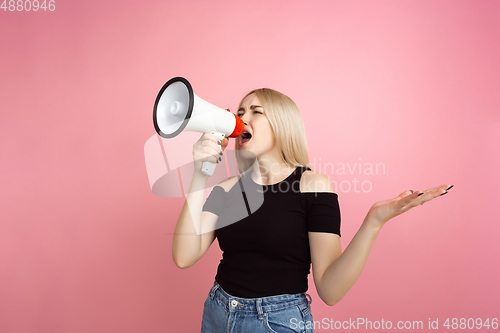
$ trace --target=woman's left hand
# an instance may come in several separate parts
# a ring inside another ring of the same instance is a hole
[[[407,211],[416,206],[421,205],[424,203],[447,193],[447,191],[453,187],[453,185],[443,185],[429,189],[425,191],[418,191],[414,192],[409,190],[402,193],[395,198],[375,203],[370,209],[367,215],[367,220],[369,220],[378,227],[382,227],[387,221]]]

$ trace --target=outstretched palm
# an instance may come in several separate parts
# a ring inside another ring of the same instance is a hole
[[[412,191],[405,191],[395,198],[375,203],[370,209],[367,216],[371,218],[381,226],[389,220],[405,212],[418,205],[422,204],[446,193],[454,185],[442,185],[437,187],[429,189],[425,191],[417,191],[412,193]]]

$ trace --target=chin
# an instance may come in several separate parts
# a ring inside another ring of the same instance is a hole
[[[247,160],[251,159],[254,160],[256,159],[256,155],[251,151],[243,147],[239,147],[236,149],[236,153],[237,157],[242,159]]]

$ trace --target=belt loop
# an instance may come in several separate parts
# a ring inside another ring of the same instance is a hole
[[[308,294],[306,292],[306,296],[308,299],[308,304],[310,305],[312,302],[312,297]]]
[[[262,304],[262,299],[257,299],[256,302],[256,306],[258,313],[258,319],[263,319],[264,312],[263,311],[262,306],[261,302]]]
[[[215,293],[219,288],[220,286],[216,281],[215,284],[212,288],[210,292],[210,296],[212,300],[213,299],[215,295]]]

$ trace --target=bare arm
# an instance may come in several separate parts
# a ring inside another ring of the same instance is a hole
[[[447,192],[449,185],[444,185],[421,192],[405,191],[395,198],[375,203],[369,211],[360,228],[343,253],[340,246],[340,238],[337,234],[313,232],[309,233],[311,256],[315,284],[318,294],[325,303],[331,306],[339,302],[356,282],[364,268],[374,243],[383,225],[389,220],[407,211],[416,206],[433,199]],[[325,176],[317,174],[313,177],[321,189],[334,192],[330,182]]]
[[[314,280],[318,294],[327,305],[332,306],[341,300],[358,279],[366,263],[376,238],[380,229],[372,227],[370,223],[365,221],[342,254],[339,235],[324,233],[309,233],[311,248],[311,254],[313,265]]]
[[[175,264],[180,268],[186,268],[191,266],[199,260],[206,252],[215,239],[214,227],[218,217],[214,214],[210,212],[202,212],[204,202],[205,190],[208,177],[200,172],[203,161],[216,162],[219,157],[220,149],[217,144],[217,138],[213,135],[209,133],[204,133],[200,139],[193,147],[194,171],[190,187],[186,199],[175,228],[172,246],[172,257]],[[221,144],[223,149],[228,146],[228,141],[225,137]]]
[[[204,200],[204,190],[206,185],[207,179],[201,176],[194,175],[191,184],[188,194],[175,228],[172,247],[172,257],[176,265],[180,268],[186,268],[191,266],[199,260],[206,252],[215,238],[215,233],[212,228],[205,228],[212,231],[203,233],[202,226],[209,224],[215,224],[217,220],[217,216],[209,212],[202,212]]]

